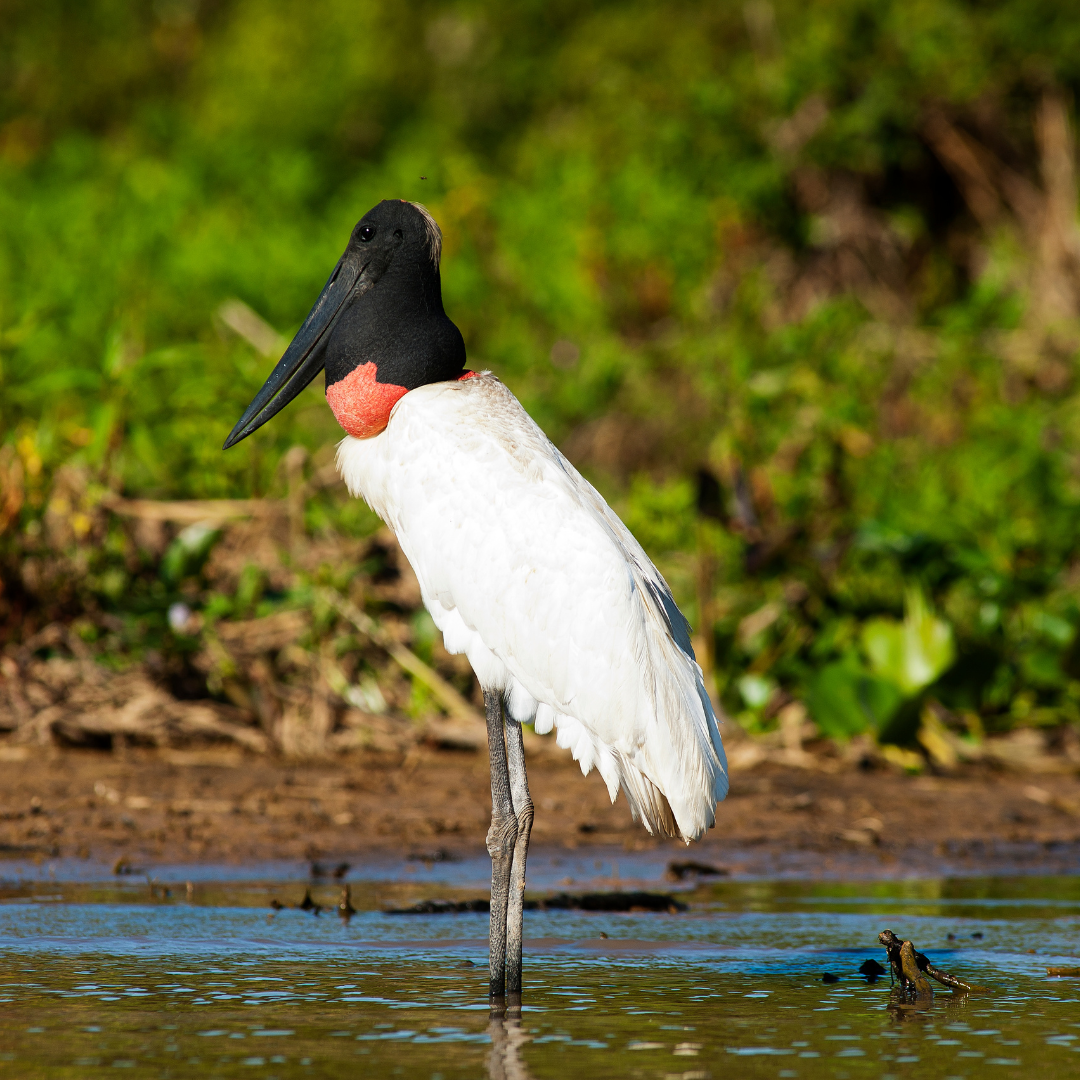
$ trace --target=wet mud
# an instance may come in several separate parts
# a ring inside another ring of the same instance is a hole
[[[239,753],[130,751],[123,755],[42,748],[21,761],[0,761],[0,866],[7,861],[88,860],[134,876],[158,864],[251,864],[274,860],[309,865],[312,879],[339,880],[375,858],[405,859],[419,876],[434,867],[482,858],[491,805],[485,754],[420,749],[407,755],[364,754],[322,762],[292,763]],[[1080,872],[1080,818],[1066,809],[1077,780],[1069,775],[1027,776],[981,769],[950,776],[911,776],[882,771],[830,774],[771,766],[733,775],[730,797],[718,807],[717,827],[692,848],[650,836],[631,820],[623,799],[611,805],[599,776],[584,777],[568,756],[547,751],[530,759],[530,780],[536,804],[533,851],[602,851],[616,863],[622,850],[629,865],[637,854],[661,862],[667,882],[684,886],[728,876],[928,876],[940,874]]]

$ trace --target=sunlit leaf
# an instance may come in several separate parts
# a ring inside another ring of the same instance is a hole
[[[905,616],[902,622],[884,618],[869,620],[862,629],[862,644],[874,673],[897,687],[906,695],[911,695],[935,681],[955,660],[955,646],[952,629],[947,622],[935,616],[918,589],[910,589],[907,594]]]
[[[877,732],[883,729],[902,701],[903,696],[895,684],[869,673],[853,654],[825,666],[813,677],[809,685],[806,701],[811,717],[823,734],[836,738],[845,738],[867,731]]]

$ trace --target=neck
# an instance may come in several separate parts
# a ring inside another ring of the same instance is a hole
[[[341,426],[354,437],[368,438],[384,430],[393,407],[403,394],[421,385],[458,378],[464,370],[465,348],[459,331],[443,311],[439,270],[426,260],[418,264],[405,257],[392,263],[383,275],[344,311],[327,344],[325,362],[327,398]]]

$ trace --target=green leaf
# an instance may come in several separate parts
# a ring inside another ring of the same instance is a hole
[[[905,617],[902,623],[892,619],[880,618],[868,621],[862,629],[862,645],[874,673],[899,688],[905,696],[911,696],[932,683],[951,666],[955,658],[955,646],[951,625],[934,615],[918,588],[907,592]]]
[[[816,673],[809,685],[806,702],[813,720],[824,735],[835,738],[846,738],[869,730],[880,732],[904,700],[896,685],[867,672],[856,655],[850,654],[844,658],[829,664]]]
[[[744,701],[750,709],[759,709],[766,704],[775,688],[775,682],[761,675],[747,674],[738,679],[737,686]]]
[[[181,531],[166,551],[161,564],[161,577],[166,583],[175,585],[185,578],[199,572],[214,546],[221,537],[221,530],[200,524],[194,524]]]
[[[1039,688],[1047,688],[1061,686],[1067,679],[1061,668],[1059,653],[1045,648],[1037,648],[1020,657],[1020,670],[1028,682]]]

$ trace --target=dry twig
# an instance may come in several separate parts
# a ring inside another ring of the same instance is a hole
[[[315,589],[315,595],[391,656],[404,671],[427,687],[438,702],[454,717],[471,725],[478,725],[486,728],[486,723],[480,715],[453,686],[408,648],[395,640],[372,618],[348,600],[328,589]]]

